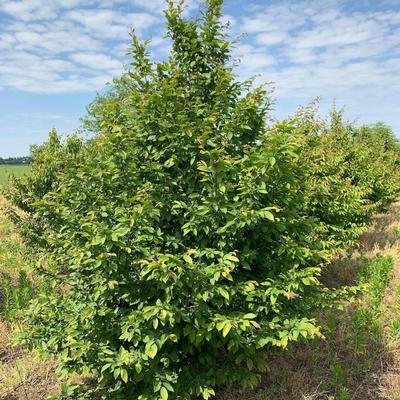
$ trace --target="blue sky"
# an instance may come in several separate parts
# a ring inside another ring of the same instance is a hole
[[[258,73],[260,81],[275,83],[273,117],[281,118],[294,113],[297,108],[319,97],[320,113],[325,116],[333,101],[340,107],[345,106],[347,118],[365,123],[381,120],[390,124],[400,138],[400,0],[225,0],[226,19],[230,21],[232,35],[245,34],[233,55],[242,61],[237,71],[241,79]],[[169,44],[162,40],[164,25],[163,14],[164,0],[0,0],[0,157],[28,154],[29,144],[42,142],[51,128],[55,127],[64,135],[79,127],[81,117],[85,115],[85,107],[113,76],[119,76],[127,60],[125,53],[129,43],[129,32],[132,27],[141,38],[153,38],[152,49],[156,58],[166,57]],[[187,13],[193,15],[198,14],[200,0],[189,0]]]

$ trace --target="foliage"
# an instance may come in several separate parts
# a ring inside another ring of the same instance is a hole
[[[78,160],[78,156],[83,146],[83,142],[75,135],[69,136],[66,142],[62,143],[61,138],[54,129],[50,132],[48,141],[42,145],[38,146],[36,145],[31,147],[31,157],[34,161],[30,169],[30,173],[22,176],[11,176],[10,183],[4,191],[6,198],[24,214],[15,213],[13,209],[8,210],[12,219],[19,227],[19,234],[24,237],[26,242],[36,249],[45,247],[45,241],[43,234],[48,225],[48,219],[52,217],[47,213],[36,214],[35,204],[43,199],[46,194],[56,187],[65,170],[71,167],[76,167]]]
[[[311,182],[313,186],[310,192],[310,208],[308,213],[319,218],[324,224],[330,244],[339,248],[355,244],[359,236],[371,222],[373,214],[395,200],[399,187],[399,146],[392,131],[381,123],[371,126],[356,127],[352,124],[343,122],[343,112],[333,110],[328,124],[320,124],[313,122],[315,133],[309,136],[309,148],[303,157],[309,162]]]
[[[210,398],[218,385],[257,385],[257,372],[268,368],[262,349],[286,348],[290,342],[319,335],[318,323],[313,318],[315,308],[332,305],[338,293],[323,286],[318,279],[324,263],[347,244],[353,242],[369,221],[373,211],[393,199],[399,187],[394,163],[399,161],[397,143],[381,139],[374,128],[355,128],[342,122],[340,113],[333,113],[331,126],[317,120],[311,107],[299,112],[295,117],[266,126],[270,101],[266,87],[253,87],[252,81],[237,82],[231,63],[231,47],[221,21],[222,0],[209,0],[201,23],[183,18],[183,5],[170,2],[167,11],[168,35],[174,45],[169,60],[153,64],[144,43],[133,37],[131,66],[105,97],[99,97],[91,107],[87,126],[97,130],[94,140],[84,144],[73,135],[64,145],[53,131],[48,144],[34,150],[31,177],[15,181],[8,197],[29,215],[21,224],[25,237],[47,253],[39,272],[52,282],[53,291],[43,292],[33,302],[21,340],[58,356],[62,372],[96,376],[103,399],[136,398],[140,400]]]
[[[364,191],[369,192],[368,199],[375,205],[374,212],[394,201],[396,197],[399,185],[400,147],[391,129],[380,123],[370,126],[364,126],[354,131],[353,139],[349,141],[348,157],[346,161],[350,164],[350,169],[349,174],[352,178],[354,184],[362,187]]]

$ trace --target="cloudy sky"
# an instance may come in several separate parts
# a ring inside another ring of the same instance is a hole
[[[381,120],[391,125],[400,138],[400,0],[225,0],[225,13],[231,24],[232,35],[245,34],[234,53],[242,61],[237,73],[242,78],[258,74],[263,81],[275,83],[273,117],[281,118],[294,112],[297,108],[319,97],[321,114],[326,114],[334,100],[339,107],[345,106],[347,118],[365,123]],[[132,27],[141,38],[153,38],[152,49],[156,58],[166,57],[169,44],[163,41],[164,23],[162,11],[165,0],[0,0],[0,157],[28,154],[29,143],[41,143],[53,126],[65,134],[79,127],[79,120],[85,113],[85,107],[98,91],[104,90],[105,84],[120,74],[127,60],[125,55],[129,40],[129,32]],[[189,0],[188,14],[198,15],[200,0]]]

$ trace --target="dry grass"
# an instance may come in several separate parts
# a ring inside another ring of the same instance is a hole
[[[59,385],[55,376],[55,364],[51,362],[43,360],[28,353],[22,347],[12,347],[10,344],[10,329],[4,322],[0,322],[0,400],[44,400],[50,395],[59,392]]]

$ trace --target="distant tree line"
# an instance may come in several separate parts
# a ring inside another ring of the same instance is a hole
[[[0,165],[20,164],[29,164],[30,162],[30,157],[28,156],[24,156],[26,157],[17,157],[1,158],[0,156]]]

